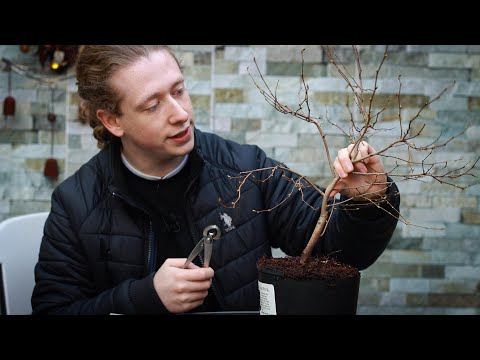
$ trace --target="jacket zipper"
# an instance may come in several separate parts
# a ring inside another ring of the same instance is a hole
[[[187,226],[192,237],[194,246],[196,246],[199,240],[197,241],[198,236],[194,233],[193,228],[194,221],[193,216],[190,209],[191,208],[189,199],[188,198],[188,194],[195,181],[198,179],[198,174],[190,183],[187,188],[185,192],[185,197],[188,206],[185,207],[185,211],[187,219]],[[215,276],[212,280],[211,288],[214,295],[217,299],[218,301],[217,291],[216,293]],[[202,256],[200,254],[199,256],[202,267],[204,265],[204,261]],[[220,301],[217,302],[221,303]]]
[[[154,243],[155,237],[154,237],[152,220],[151,219],[147,212],[143,209],[130,202],[121,195],[113,191],[110,191],[112,196],[117,198],[123,201],[133,207],[143,212],[147,218],[149,222],[148,239],[147,253],[146,264],[146,269],[148,269],[149,273],[153,272],[155,269],[155,264],[154,253],[155,255],[154,249],[155,251]]]
[[[148,267],[150,271],[150,273],[155,271],[155,261],[154,257],[155,251],[155,238],[153,230],[153,225],[151,219],[149,219],[149,229],[148,242],[147,263],[147,269]]]

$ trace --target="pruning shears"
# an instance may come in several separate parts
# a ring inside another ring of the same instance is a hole
[[[221,235],[220,228],[216,225],[209,225],[204,229],[203,234],[203,238],[199,241],[190,254],[184,264],[182,268],[187,268],[190,262],[203,252],[203,267],[209,267],[210,260],[212,255],[213,241],[219,239]]]

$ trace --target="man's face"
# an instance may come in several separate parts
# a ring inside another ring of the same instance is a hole
[[[148,58],[141,58],[131,65],[120,69],[110,78],[110,83],[120,96],[119,106],[123,115],[117,118],[117,123],[122,131],[121,139],[124,151],[129,159],[135,162],[141,159],[153,161],[160,163],[168,163],[190,152],[194,144],[194,135],[193,130],[194,124],[192,104],[184,82],[184,78],[174,58],[165,49],[150,54]]]

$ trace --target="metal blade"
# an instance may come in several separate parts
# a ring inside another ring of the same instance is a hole
[[[200,240],[191,252],[184,264],[183,267],[183,268],[187,268],[189,264],[189,263],[193,261],[197,255],[199,255],[202,251],[204,247],[205,237]]]

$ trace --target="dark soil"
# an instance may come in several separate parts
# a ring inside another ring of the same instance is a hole
[[[330,280],[350,278],[352,277],[359,276],[359,270],[356,268],[346,264],[341,263],[331,258],[325,257],[312,257],[304,264],[300,264],[300,257],[290,257],[276,258],[262,257],[257,262],[257,269],[269,268],[283,273],[285,277],[293,279],[303,279],[308,280],[319,279]]]

